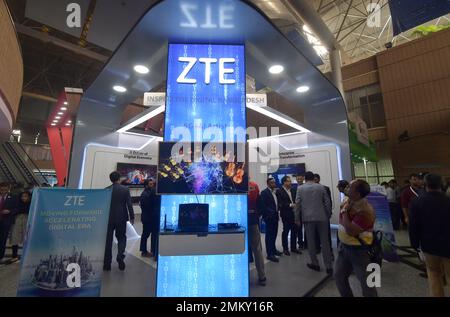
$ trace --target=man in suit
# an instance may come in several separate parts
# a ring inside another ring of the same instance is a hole
[[[140,246],[141,255],[144,257],[153,257],[157,261],[158,253],[158,239],[160,223],[160,216],[161,196],[156,194],[155,183],[155,179],[149,179],[144,181],[144,190],[141,195],[140,200],[140,206],[142,211],[141,216],[141,220],[143,225],[143,229]],[[151,254],[147,250],[147,240],[151,234]]]
[[[275,245],[278,229],[279,214],[278,212],[279,208],[276,193],[277,189],[275,179],[271,177],[267,179],[267,188],[261,192],[259,204],[260,209],[262,213],[264,221],[266,225],[265,241],[266,245],[267,259],[273,262],[279,262],[278,255],[279,257],[282,253],[277,250]]]
[[[108,188],[112,188],[112,194],[109,219],[108,226],[106,243],[105,247],[104,264],[103,269],[106,271],[111,271],[113,234],[114,232],[118,242],[118,247],[117,262],[121,271],[125,270],[125,264],[124,260],[125,256],[126,241],[127,241],[126,235],[127,221],[129,220],[133,226],[134,222],[134,214],[130,192],[128,188],[120,184],[120,175],[116,170],[109,175],[112,185]]]
[[[261,237],[259,227],[259,222],[260,216],[258,208],[259,188],[257,184],[252,181],[249,181],[248,204],[248,228],[249,250],[249,256],[250,260],[254,259],[258,276],[258,284],[262,286],[266,286],[266,281],[265,268],[262,250]]]
[[[14,221],[15,214],[18,208],[18,198],[11,193],[11,186],[6,183],[0,184],[0,265],[8,262],[3,259],[5,254],[7,240],[8,238],[9,232]]]
[[[317,271],[321,271],[317,257],[317,246],[315,238],[316,232],[319,232],[320,242],[323,247],[322,252],[327,274],[333,274],[332,265],[331,248],[329,244],[329,220],[331,213],[331,202],[325,188],[321,185],[314,182],[314,174],[311,172],[305,172],[305,184],[298,187],[296,197],[295,219],[296,223],[300,223],[301,216],[305,227],[308,244],[308,251],[312,262],[307,264],[308,268]]]
[[[332,247],[331,232],[330,219],[328,219],[329,227],[328,226],[329,238],[329,243],[331,250],[331,255],[333,260],[334,260],[334,256]],[[330,200],[332,202],[331,190],[330,189],[328,186],[324,185],[321,184],[325,189]],[[318,184],[320,184],[321,178],[319,174],[314,174],[314,182]],[[316,241],[318,242],[320,239],[318,235],[316,235]],[[331,213],[330,216],[331,218]]]
[[[288,176],[284,176],[281,180],[282,186],[277,192],[277,197],[280,211],[280,215],[283,223],[282,242],[283,248],[283,253],[288,256],[290,255],[288,244],[288,236],[290,231],[290,239],[291,252],[302,254],[296,247],[297,233],[297,227],[295,223],[294,211],[295,203],[295,194],[291,186],[291,178]]]
[[[300,223],[298,226],[296,223],[297,232],[298,248],[299,250],[306,249],[307,247],[306,235],[304,233],[303,224],[300,216]],[[295,198],[296,192],[299,186],[303,185],[304,183],[305,177],[304,179],[304,174],[297,174],[296,177],[297,185],[294,191],[294,201],[295,203]]]

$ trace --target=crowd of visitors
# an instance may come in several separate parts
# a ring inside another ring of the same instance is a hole
[[[366,181],[358,179],[352,181],[340,180],[336,188],[341,195],[337,237],[337,251],[333,252],[330,225],[333,201],[330,188],[320,183],[320,175],[308,172],[295,176],[295,182],[288,176],[282,176],[280,188],[271,176],[266,181],[267,187],[261,191],[255,182],[249,181],[248,207],[249,261],[255,262],[259,285],[265,286],[267,281],[261,238],[263,230],[267,260],[279,264],[281,256],[290,256],[294,253],[299,255],[306,249],[309,257],[308,269],[322,271],[317,255],[321,253],[326,274],[334,277],[338,291],[343,296],[354,296],[349,281],[350,274],[354,273],[361,287],[363,296],[377,296],[377,289],[367,285],[368,269],[371,259],[368,252],[374,240],[376,212],[366,198],[372,190]],[[445,280],[450,281],[450,182],[443,186],[441,176],[429,173],[412,174],[401,188],[395,179],[381,184],[385,188],[394,230],[409,229],[410,245],[423,255],[428,277],[430,291],[433,296],[444,296]],[[17,262],[19,258],[19,247],[24,243],[33,187],[18,184],[0,183],[0,264]],[[110,174],[112,197],[104,257],[104,270],[111,271],[113,234],[117,237],[118,245],[117,261],[120,270],[125,270],[126,227],[129,220],[133,225],[135,218],[129,188],[120,184],[120,174],[114,171]],[[149,257],[157,261],[161,198],[155,191],[155,179],[147,179],[140,199],[142,230],[140,249],[141,257]],[[277,249],[276,244],[280,219],[282,224],[281,237],[282,250]],[[12,258],[4,260],[8,237],[12,251]],[[147,247],[148,237],[151,241],[150,252]]]

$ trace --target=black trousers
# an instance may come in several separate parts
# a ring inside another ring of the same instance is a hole
[[[300,225],[297,225],[296,223],[297,239],[298,247],[301,248],[305,248],[306,246],[306,236],[303,232],[303,223],[304,222],[300,221]]]
[[[126,237],[126,233],[127,221],[116,223],[109,223],[108,226],[106,243],[105,247],[104,264],[106,265],[110,265],[112,261],[112,249],[113,237],[114,231],[118,242],[118,251],[116,259],[120,263],[125,257],[125,251],[127,239]]]
[[[333,256],[332,240],[331,235],[331,230],[330,221],[328,218],[328,238],[332,256]],[[321,249],[322,245],[321,245],[319,233],[316,230],[315,238],[316,246],[318,246],[318,252],[321,252]]]
[[[289,250],[288,243],[288,239],[289,231],[291,235],[290,238],[290,248],[291,250],[295,250],[297,248],[296,244],[297,240],[298,228],[295,223],[294,221],[285,220],[287,221],[283,221],[282,242],[283,250]]]
[[[399,204],[395,202],[396,203],[389,203],[389,207],[391,216],[391,219],[394,231],[395,230],[399,230],[400,228],[400,223],[401,219],[402,211]]]
[[[270,219],[266,221],[265,220],[266,227],[265,240],[267,256],[274,256],[276,251],[276,247],[275,244],[278,231],[278,219]]]
[[[6,245],[10,229],[11,229],[11,224],[8,220],[8,222],[4,221],[0,221],[0,258],[1,260],[4,256],[5,255]]]
[[[141,236],[140,247],[140,251],[144,253],[147,253],[147,241],[150,236],[151,236],[151,253],[155,256],[157,256],[158,252],[158,242],[159,230],[157,226],[156,226],[152,223],[143,223],[143,231]]]

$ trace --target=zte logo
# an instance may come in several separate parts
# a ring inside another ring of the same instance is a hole
[[[188,78],[189,72],[195,67],[199,67],[198,64],[204,64],[204,84],[210,84],[211,80],[211,69],[213,64],[219,64],[219,84],[233,84],[236,82],[235,79],[225,78],[225,75],[234,73],[234,69],[225,67],[226,64],[235,64],[235,58],[200,58],[198,59],[194,57],[179,57],[177,61],[184,63],[188,63],[178,77],[177,80],[178,83],[194,84],[197,83],[197,79],[193,78]]]
[[[85,197],[87,196],[66,196],[66,200],[65,201],[64,206],[84,206],[85,202]]]

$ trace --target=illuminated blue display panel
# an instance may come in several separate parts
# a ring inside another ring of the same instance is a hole
[[[249,297],[248,254],[248,244],[246,235],[245,252],[241,254],[229,255],[183,256],[159,256],[157,275],[157,297]],[[180,203],[209,203],[209,224],[236,222],[247,229],[247,195],[196,195],[164,195],[161,201],[161,230],[164,225],[164,214],[167,218],[167,224],[176,226],[178,222],[178,207]]]
[[[245,89],[246,85],[244,45],[210,45],[188,44],[169,44],[168,65],[167,96],[165,117],[164,136],[164,141],[179,141],[183,136],[179,133],[182,127],[189,131],[191,139],[187,141],[204,142],[214,140],[218,142],[246,142],[245,134],[239,133],[227,133],[231,127],[234,131],[245,131],[246,127]],[[223,135],[212,134],[213,130]]]
[[[167,90],[164,133],[164,141],[211,142],[246,142],[245,71],[244,45],[169,44]],[[244,297],[249,296],[247,214],[247,194],[206,195],[163,195],[161,205],[161,230],[164,230],[164,221],[166,217],[167,224],[176,227],[178,222],[179,203],[209,203],[209,224],[214,225],[218,223],[236,223],[245,228],[245,251],[239,254],[210,255],[158,256],[157,281],[157,297]]]

